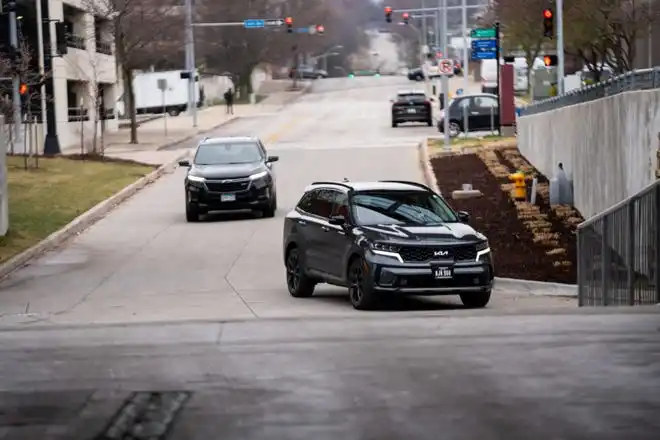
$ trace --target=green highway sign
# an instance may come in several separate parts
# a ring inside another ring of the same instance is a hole
[[[496,29],[494,28],[479,28],[471,30],[471,38],[485,39],[496,38]]]

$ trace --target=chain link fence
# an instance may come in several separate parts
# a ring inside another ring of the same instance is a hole
[[[604,212],[582,223],[577,229],[578,253],[578,297],[580,306],[652,305],[660,303],[660,216],[660,181],[656,181],[644,190]]]
[[[660,66],[650,69],[636,70],[617,76],[611,78],[606,81],[574,90],[563,95],[542,100],[521,109],[520,116],[532,115],[567,106],[591,101],[629,91],[646,90],[660,88]]]

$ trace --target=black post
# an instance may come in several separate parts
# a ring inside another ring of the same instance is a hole
[[[497,75],[496,80],[497,84],[497,88],[498,114],[498,136],[502,136],[501,125],[501,115],[502,111],[501,106],[501,97],[500,74],[500,68],[501,70],[500,61],[500,23],[496,21],[495,26],[496,48],[496,71]]]
[[[61,153],[60,145],[57,133],[57,125],[55,109],[55,88],[53,70],[53,61],[52,48],[54,39],[51,30],[50,9],[48,0],[40,0],[42,7],[43,48],[44,52],[44,70],[47,76],[45,83],[46,101],[46,116],[47,132],[44,145],[44,156],[53,156]]]

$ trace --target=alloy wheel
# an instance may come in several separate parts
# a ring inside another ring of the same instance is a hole
[[[361,265],[356,264],[353,269],[351,275],[350,297],[352,304],[358,304],[362,301],[363,295],[363,273]]]
[[[289,252],[287,259],[286,269],[287,271],[287,283],[290,290],[295,292],[299,288],[300,282],[300,268],[298,252],[295,249]]]

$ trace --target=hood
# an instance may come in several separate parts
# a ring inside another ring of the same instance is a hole
[[[476,231],[469,225],[462,223],[444,223],[446,224],[435,226],[411,226],[389,225],[361,226],[360,229],[367,238],[373,241],[397,243],[401,245],[414,244],[420,241],[427,243],[449,244],[461,242],[471,242],[482,241],[487,238]]]
[[[192,175],[211,179],[234,178],[247,177],[251,175],[265,170],[264,164],[261,162],[253,162],[255,163],[243,164],[233,164],[211,165],[194,165],[191,169],[189,174]]]

